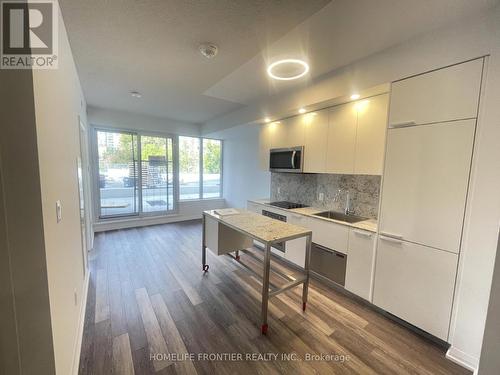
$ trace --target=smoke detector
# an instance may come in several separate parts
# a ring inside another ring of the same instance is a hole
[[[216,56],[218,52],[218,46],[212,43],[203,43],[199,45],[199,50],[202,55],[208,59],[210,59]]]

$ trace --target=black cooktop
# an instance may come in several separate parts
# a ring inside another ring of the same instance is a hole
[[[308,207],[308,206],[303,204],[285,201],[277,201],[275,202],[271,202],[270,205],[275,206],[280,208],[289,209],[301,208]]]

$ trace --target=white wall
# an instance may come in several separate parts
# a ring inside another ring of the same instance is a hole
[[[236,207],[245,208],[248,199],[262,198],[266,198],[270,196],[270,173],[259,169],[259,125],[243,125],[215,133],[209,135],[224,140],[223,159],[223,195],[229,207]]]
[[[155,117],[147,115],[136,114],[122,111],[100,108],[89,106],[87,110],[89,123],[96,126],[135,130],[142,130],[152,132],[157,132],[193,136],[200,136],[200,125],[168,119]]]
[[[249,106],[208,122],[202,128],[202,133],[209,133],[233,126],[253,122],[262,118],[264,113],[277,117],[301,106],[307,106],[336,97],[347,95],[356,90],[361,90],[423,72],[481,56],[490,55],[481,107],[473,166],[469,204],[467,211],[458,279],[449,340],[452,346],[449,354],[472,367],[476,367],[480,353],[490,289],[500,213],[500,148],[497,143],[500,138],[500,38],[500,4],[494,9],[474,19],[468,19],[454,25],[419,36],[404,43],[337,70],[308,86],[285,94],[265,98]]]
[[[77,158],[79,154],[79,115],[86,124],[86,107],[62,17],[59,11],[59,68],[55,70],[33,70],[33,83],[42,202],[43,224],[44,231],[52,329],[57,374],[72,374],[79,356],[79,330],[83,322],[85,288],[83,255],[81,241],[79,197],[77,174]],[[55,204],[58,199],[62,204],[62,221],[57,224]],[[78,295],[76,304],[74,294]]]

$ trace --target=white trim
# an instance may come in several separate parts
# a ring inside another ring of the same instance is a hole
[[[455,363],[475,373],[477,373],[479,363],[479,359],[464,352],[454,347],[450,347],[446,354],[446,358]]]
[[[120,229],[170,223],[190,220],[201,219],[202,213],[205,210],[210,209],[221,208],[226,206],[224,197],[217,199],[213,199],[199,200],[188,202],[187,206],[191,208],[180,207],[180,211],[188,210],[189,211],[194,208],[194,212],[182,214],[176,214],[160,216],[123,218],[124,219],[102,221],[96,222],[93,227],[94,232],[99,232]],[[196,203],[201,204],[197,207]],[[185,205],[184,201],[181,206]]]
[[[79,319],[78,326],[78,330],[74,347],[73,359],[72,370],[72,375],[78,375],[83,335],[85,321],[85,317],[87,301],[89,285],[90,277],[90,270],[87,270],[86,275],[83,286],[84,288],[81,301]]]

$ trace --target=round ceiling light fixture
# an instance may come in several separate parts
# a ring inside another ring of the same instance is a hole
[[[208,59],[210,59],[216,56],[218,52],[218,47],[216,44],[212,43],[203,43],[199,45],[199,50],[202,55]]]
[[[141,98],[142,96],[142,94],[140,92],[136,91],[131,91],[130,94],[132,97],[137,98]]]
[[[309,72],[309,65],[305,61],[298,59],[284,59],[275,62],[269,65],[267,69],[268,75],[274,79],[279,80],[294,80],[302,77]]]

